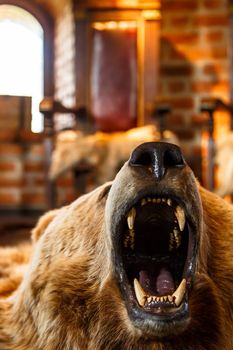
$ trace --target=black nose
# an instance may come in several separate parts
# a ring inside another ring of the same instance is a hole
[[[179,168],[184,166],[185,164],[181,151],[179,147],[175,145],[163,142],[149,142],[139,145],[132,153],[129,162],[130,165],[135,167],[138,166],[148,168],[154,175],[157,179],[161,179],[165,173],[168,168]]]

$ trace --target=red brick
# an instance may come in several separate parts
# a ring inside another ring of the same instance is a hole
[[[46,181],[44,177],[42,178],[35,177],[37,178],[33,179],[33,185],[37,186],[38,187],[45,187],[46,183]]]
[[[214,84],[211,82],[201,81],[196,82],[192,83],[191,88],[193,92],[207,92],[212,90]]]
[[[207,75],[215,75],[213,76],[221,74],[224,72],[225,72],[225,67],[224,67],[219,63],[214,63],[210,64],[206,64],[203,68],[203,73]]]
[[[209,10],[211,9],[215,9],[219,8],[222,9],[223,7],[223,0],[204,0],[203,3],[204,7]]]
[[[2,130],[0,130],[0,139],[1,143],[3,141],[15,141],[18,135],[18,132],[14,130],[8,129],[10,130],[5,129],[4,131]]]
[[[11,193],[0,193],[0,206],[16,205],[19,204],[19,198],[13,194]]]
[[[212,31],[214,32],[210,32],[206,33],[205,38],[205,39],[208,43],[212,43],[216,42],[216,44],[220,44],[218,43],[221,42],[224,38],[224,32],[222,31]]]
[[[226,26],[228,23],[228,19],[227,15],[221,14],[217,14],[219,15],[199,15],[194,18],[194,25],[197,26],[209,26],[207,27],[214,26]]]
[[[165,123],[168,125],[174,127],[172,126],[182,125],[184,123],[184,119],[182,115],[175,114],[171,114],[166,117]]]
[[[46,198],[45,194],[39,193],[26,193],[22,194],[22,202],[25,204],[40,205],[44,205],[46,202]]]
[[[72,202],[76,199],[77,199],[79,195],[73,190],[71,191],[58,191],[58,200],[59,206],[67,205],[68,204]]]
[[[179,139],[182,140],[189,140],[193,139],[195,135],[195,131],[191,129],[183,129],[179,130],[176,130],[175,132]]]
[[[191,117],[191,124],[196,126],[200,126],[207,125],[207,124],[209,120],[208,114],[206,113],[199,113],[201,114],[196,114]]]
[[[216,90],[223,90],[227,92],[229,89],[229,85],[227,81],[220,81],[216,83],[214,82],[198,81],[200,82],[196,82],[192,83],[192,88],[193,92],[206,92]]]
[[[175,17],[171,18],[171,24],[173,27],[177,29],[177,27],[181,27],[182,29],[190,23],[190,18],[187,16],[182,16],[178,17]]]
[[[170,11],[176,11],[176,13],[183,11],[187,11],[191,12],[198,9],[198,5],[197,1],[185,1],[181,0],[177,1],[171,0],[164,0],[162,4],[162,9],[167,12]]]
[[[44,146],[43,144],[32,144],[30,148],[30,153],[36,155],[36,156],[40,156],[44,157],[45,153]]]
[[[72,177],[61,177],[59,178],[58,178],[56,182],[58,186],[65,187],[69,187],[74,185],[74,181]]]
[[[24,141],[33,142],[39,142],[37,141],[41,142],[43,141],[44,135],[41,133],[34,133],[28,130],[23,129],[21,130],[20,130],[19,134],[20,140]]]
[[[226,59],[227,57],[227,50],[226,46],[222,46],[224,47],[217,47],[219,48],[214,47],[208,48],[190,48],[187,53],[187,59],[191,60],[192,61],[196,61],[206,59],[204,60],[219,59]]]
[[[192,97],[188,96],[187,97],[183,96],[181,97],[172,97],[171,96],[170,101],[172,108],[185,109],[192,109],[194,106],[194,102]]]
[[[168,83],[168,88],[169,92],[174,93],[179,93],[184,91],[185,89],[185,83],[182,81],[172,81]]]
[[[22,179],[12,179],[8,177],[9,178],[4,177],[6,178],[0,177],[0,187],[4,188],[9,187],[11,187],[22,188],[24,184],[24,180]]]
[[[25,172],[40,172],[44,171],[45,167],[44,163],[42,162],[29,162],[25,164],[24,169]]]
[[[189,76],[192,74],[193,68],[189,65],[172,65],[174,64],[167,65],[169,64],[165,65],[164,64],[162,65],[161,66],[161,74],[163,74],[165,76],[180,76],[178,77],[185,76]]]
[[[0,146],[0,156],[4,155],[21,155],[23,152],[22,146],[17,144],[3,143],[1,143]]]
[[[192,45],[197,42],[199,38],[199,34],[195,33],[178,33],[176,34],[172,34],[166,35],[162,38],[165,38],[165,40],[169,40],[171,43],[176,44],[187,44]]]
[[[229,92],[230,86],[230,82],[226,81],[221,81],[219,82],[213,86],[213,92],[218,93],[223,93],[228,94]]]
[[[0,171],[4,172],[7,171],[12,171],[16,170],[16,165],[14,163],[10,162],[6,162],[2,161],[1,163],[0,161]]]

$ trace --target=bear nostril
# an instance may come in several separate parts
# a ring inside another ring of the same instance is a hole
[[[137,155],[137,156],[132,158],[131,160],[131,164],[135,165],[135,166],[139,165],[137,166],[144,166],[148,167],[151,166],[151,165],[153,161],[152,157],[150,153],[143,152],[138,154]]]
[[[184,160],[180,151],[176,148],[172,148],[170,149],[169,149],[164,152],[163,159],[164,167],[166,168],[183,166],[184,164]]]
[[[168,168],[182,167],[185,165],[183,157],[181,152],[178,146],[171,144],[163,142],[149,142],[141,145],[136,148],[132,153],[129,161],[129,165],[135,167],[143,167],[151,170],[156,178],[161,179],[165,173]]]

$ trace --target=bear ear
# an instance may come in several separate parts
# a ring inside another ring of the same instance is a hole
[[[31,234],[32,239],[33,243],[36,243],[41,236],[43,234],[47,227],[57,214],[59,211],[59,209],[55,209],[46,213],[41,217],[39,219],[35,227],[35,228],[32,229]]]
[[[98,201],[100,201],[107,198],[107,197],[112,185],[112,181],[110,182],[108,182],[101,186],[100,187],[101,190],[98,197]]]

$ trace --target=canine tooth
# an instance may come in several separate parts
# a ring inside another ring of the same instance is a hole
[[[173,302],[173,297],[170,295],[168,295],[168,298],[169,302]]]
[[[172,201],[169,197],[169,199],[167,199],[167,203],[170,207],[172,205]]]
[[[147,299],[147,296],[145,292],[140,284],[136,278],[134,280],[134,288],[136,297],[138,302],[140,306],[144,306],[145,303]]]
[[[151,296],[150,295],[147,299],[147,302],[150,303],[153,301],[153,297]]]
[[[177,307],[179,306],[184,296],[186,288],[186,279],[183,279],[180,284],[176,290],[172,295],[173,299],[174,297],[174,302]]]
[[[127,221],[129,229],[132,230],[134,225],[134,221],[136,216],[136,211],[134,207],[129,211],[127,218]]]
[[[173,232],[176,238],[177,237],[179,236],[179,232],[177,228],[175,228],[174,227]]]
[[[141,206],[144,206],[147,202],[145,198],[144,197],[141,201]]]
[[[175,210],[175,215],[177,219],[179,225],[180,231],[183,231],[184,230],[185,222],[185,214],[183,209],[179,206],[177,206]]]

